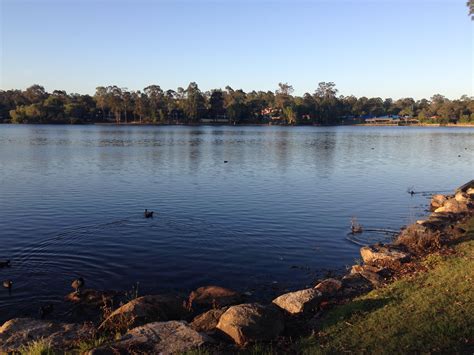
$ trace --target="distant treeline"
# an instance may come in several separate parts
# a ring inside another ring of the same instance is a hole
[[[176,90],[163,90],[157,85],[151,85],[140,91],[131,91],[116,86],[98,87],[94,96],[68,93],[58,89],[49,94],[41,85],[34,85],[25,90],[12,90],[0,91],[0,123],[98,123],[102,122],[129,123],[168,123],[172,124],[210,122],[238,124],[253,123],[261,124],[270,122],[288,124],[317,124],[326,125],[359,122],[368,117],[398,116],[416,118],[425,123],[474,123],[474,99],[465,95],[456,100],[450,100],[438,94],[428,99],[415,100],[411,98],[403,98],[398,100],[337,95],[338,91],[333,82],[321,82],[313,94],[306,93],[302,96],[293,96],[293,87],[285,83],[280,83],[277,91],[257,91],[245,92],[241,89],[235,90],[228,86],[224,90],[218,89],[202,92],[196,83],[192,82],[186,89],[180,87]]]

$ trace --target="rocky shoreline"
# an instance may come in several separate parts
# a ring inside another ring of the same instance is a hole
[[[248,295],[218,286],[205,286],[192,291],[188,297],[170,294],[123,297],[116,292],[87,289],[66,296],[65,301],[74,305],[86,321],[74,323],[63,323],[46,319],[14,318],[4,323],[0,328],[0,353],[27,353],[33,349],[48,349],[56,353],[121,354],[159,353],[168,354],[188,352],[194,349],[205,349],[211,353],[229,353],[237,352],[254,343],[272,342],[284,352],[285,346],[295,339],[310,335],[317,328],[319,319],[327,310],[348,302],[358,296],[414,273],[423,272],[422,258],[431,253],[438,252],[449,253],[451,241],[465,233],[462,224],[474,215],[474,180],[458,188],[452,195],[434,195],[431,200],[431,213],[426,220],[421,220],[403,229],[390,244],[376,244],[360,248],[362,264],[353,265],[345,275],[322,280],[312,287],[282,294],[267,304],[250,302]]]

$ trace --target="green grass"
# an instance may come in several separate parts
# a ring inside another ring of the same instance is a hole
[[[313,337],[302,339],[295,350],[307,354],[339,353],[344,352],[388,354],[439,352],[474,352],[474,218],[466,225],[468,232],[454,244],[455,255],[431,255],[422,262],[430,271],[397,281],[386,287],[371,292],[331,311],[321,320],[320,331]]]
[[[98,337],[96,338],[92,338],[87,340],[83,340],[78,343],[75,347],[75,350],[80,354],[86,353],[90,350],[94,349],[103,345],[110,341],[110,339],[106,337]]]
[[[49,342],[44,339],[39,339],[35,341],[33,341],[23,346],[19,349],[19,353],[22,355],[54,355],[55,353],[51,348],[51,346]]]

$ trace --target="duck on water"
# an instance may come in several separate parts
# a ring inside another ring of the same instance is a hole
[[[148,211],[146,208],[144,212],[144,217],[147,218],[153,218],[153,213],[155,212],[151,211]]]
[[[80,291],[80,290],[84,285],[84,279],[81,277],[80,277],[72,281],[71,287],[75,289],[76,295],[79,295]]]
[[[3,282],[3,287],[9,289],[10,291],[13,285],[13,281],[11,280],[6,280],[4,281]]]

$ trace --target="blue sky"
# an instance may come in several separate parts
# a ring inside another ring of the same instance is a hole
[[[1,0],[1,72],[0,89],[23,88],[35,83],[43,84],[47,90],[64,89],[69,92],[93,93],[98,85],[117,85],[134,91],[150,84],[158,84],[164,89],[186,87],[190,81],[196,81],[202,90],[229,86],[246,90],[275,90],[279,82],[289,82],[295,89],[295,95],[314,91],[319,81],[334,81],[342,95],[422,98],[438,92],[454,99],[464,94],[473,95],[473,22],[469,18],[464,0],[329,0],[325,1],[193,0],[184,1],[102,0]]]

